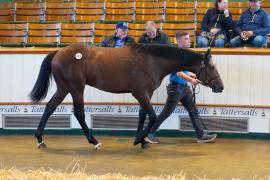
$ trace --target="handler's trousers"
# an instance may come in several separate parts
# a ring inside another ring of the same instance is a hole
[[[188,85],[177,85],[169,84],[167,87],[167,92],[168,96],[166,102],[166,103],[162,111],[157,117],[155,124],[151,127],[150,133],[155,133],[156,131],[159,127],[172,113],[179,102],[181,102],[184,107],[188,112],[194,129],[198,138],[202,137],[204,133],[203,129],[203,125],[200,119],[198,110],[193,102],[192,97],[192,93]]]

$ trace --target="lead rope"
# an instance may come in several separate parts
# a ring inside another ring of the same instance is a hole
[[[197,93],[196,93],[195,89],[196,91],[196,86],[192,85],[192,97],[193,107],[197,106],[196,105],[196,94],[199,94]],[[200,114],[199,116],[198,116],[200,121],[201,121],[202,124],[204,129],[207,130],[208,130],[205,125],[201,118]]]

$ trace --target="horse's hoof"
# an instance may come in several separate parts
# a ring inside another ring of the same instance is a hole
[[[142,149],[149,149],[151,147],[149,143],[142,143],[141,146]]]
[[[134,146],[140,143],[140,140],[137,138],[135,138],[134,141],[133,145],[134,143]]]
[[[41,148],[45,149],[48,147],[46,145],[43,141],[37,144],[38,149],[43,149]]]
[[[99,144],[94,145],[94,149],[97,150],[101,149],[102,145],[103,147],[102,143],[97,143]]]

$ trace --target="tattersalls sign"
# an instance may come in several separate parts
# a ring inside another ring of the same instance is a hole
[[[255,117],[259,115],[261,114],[259,113],[261,110],[262,109],[248,108],[238,108],[220,107],[215,107],[217,108],[211,107],[198,107],[198,109],[200,113],[200,115],[210,115],[229,116],[236,116]],[[123,106],[122,109],[124,109],[124,112],[129,113],[139,113],[139,107],[137,106]],[[184,107],[180,106],[178,106],[173,112],[173,113],[183,115],[187,114],[187,112]],[[163,107],[161,106],[154,106],[154,109],[157,114],[159,114],[162,110]]]
[[[206,116],[227,117],[238,118],[245,117],[249,119],[249,126],[255,126],[248,128],[254,129],[258,132],[256,129],[260,129],[259,126],[264,128],[263,132],[268,132],[270,125],[269,121],[270,117],[270,109],[254,108],[248,108],[226,107],[219,107],[199,106],[198,109],[201,116]],[[86,105],[85,108],[86,117],[90,122],[90,118],[92,114],[120,115],[134,115],[138,115],[139,111],[139,105]],[[45,109],[45,105],[0,105],[0,128],[3,128],[3,124],[2,122],[5,115],[19,116],[26,115],[42,115]],[[62,114],[67,115],[71,115],[72,121],[77,121],[73,115],[73,105],[60,105],[54,112],[55,115],[60,115]],[[176,119],[180,116],[188,116],[187,112],[183,106],[177,106],[171,115],[170,119]],[[163,106],[158,105],[153,107],[157,115],[162,111]],[[171,129],[165,125],[163,128],[166,129]],[[77,126],[74,128],[78,128]]]
[[[15,105],[11,106],[0,106],[0,113],[19,113],[21,110],[21,106]]]
[[[235,116],[254,116],[254,117],[258,115],[258,111],[254,108],[242,109],[224,108],[223,107],[219,108],[220,110],[220,115],[225,116],[229,116],[227,115],[232,116],[230,115]]]
[[[245,108],[223,107],[207,107],[199,106],[198,109],[201,115],[208,115],[206,116],[213,115],[224,116],[257,117],[268,117],[269,119],[270,113],[270,109],[252,108]],[[130,114],[139,114],[139,105],[86,105],[85,108],[85,113],[104,113],[108,114],[113,113],[122,113],[127,115]],[[18,113],[19,114],[25,113],[26,114],[42,114],[45,109],[45,105],[0,105],[0,113],[3,114],[10,114],[10,113],[14,114]],[[54,113],[59,114],[63,113],[66,114],[73,114],[73,107],[70,105],[61,105],[57,107]],[[178,105],[172,113],[182,115],[188,114],[184,107]],[[153,106],[154,110],[158,115],[162,110],[163,106]]]
[[[256,117],[270,117],[270,109],[252,108],[245,108],[223,107],[207,107],[199,106],[198,108],[201,115],[208,115],[206,116],[213,115],[225,116]],[[127,115],[130,114],[135,114],[139,113],[139,105],[86,105],[85,108],[85,113],[122,113]],[[11,113],[14,114],[18,113],[19,114],[23,113],[32,114],[30,113],[38,114],[42,114],[45,109],[45,105],[0,105],[0,114],[7,114]],[[61,105],[53,112],[56,114],[62,114],[60,113],[69,114],[73,114],[73,107],[70,105]],[[188,114],[184,107],[178,105],[172,113],[182,115]],[[158,115],[162,110],[163,106],[153,106],[154,110]]]

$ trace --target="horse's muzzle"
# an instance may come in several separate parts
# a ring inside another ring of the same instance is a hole
[[[223,91],[224,87],[225,86],[221,86],[219,87],[214,87],[212,88],[212,92],[217,93],[221,93]]]

